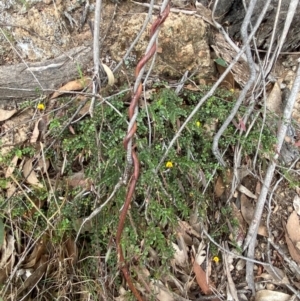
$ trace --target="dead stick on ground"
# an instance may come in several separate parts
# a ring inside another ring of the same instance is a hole
[[[262,214],[265,202],[269,189],[275,170],[277,164],[276,163],[279,156],[286,132],[288,124],[291,120],[292,110],[295,103],[300,86],[300,65],[299,63],[296,77],[289,97],[283,115],[283,120],[278,133],[277,138],[278,144],[277,142],[276,152],[268,167],[263,185],[257,204],[253,220],[249,228],[247,236],[245,240],[244,247],[244,251],[248,246],[248,252],[247,254],[249,258],[254,258],[254,253],[257,231]],[[253,263],[247,261],[246,270],[246,277],[249,287],[252,282],[251,288],[254,294]],[[298,64],[300,61],[298,58]]]
[[[96,1],[95,12],[94,27],[93,38],[93,54],[94,66],[93,87],[93,94],[97,93],[99,88],[100,88],[100,57],[100,44],[99,40],[100,36],[100,26],[101,10],[102,0],[98,0]],[[90,106],[89,111],[89,112],[92,118],[93,117],[95,98],[96,97],[92,97]]]
[[[244,245],[244,250],[248,248],[248,252],[247,254],[249,258],[253,258],[254,256],[255,245],[257,233],[263,210],[265,202],[273,176],[275,171],[277,159],[278,159],[280,152],[286,133],[288,124],[291,122],[292,110],[294,106],[300,86],[300,61],[298,58],[298,68],[295,80],[289,97],[285,108],[284,109],[282,123],[278,132],[277,137],[277,144],[276,153],[271,161],[267,170],[262,190],[257,203],[255,212],[254,217],[250,226],[248,232]],[[290,27],[292,21],[298,4],[298,0],[291,0],[286,20],[284,27],[283,33],[286,33]],[[255,290],[253,270],[253,265],[251,262],[247,262],[246,267],[246,280],[253,294],[255,294]],[[282,35],[279,43],[280,47],[279,46],[278,52],[280,52],[285,39],[287,35]]]

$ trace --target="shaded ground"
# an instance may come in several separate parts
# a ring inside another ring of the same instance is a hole
[[[216,300],[223,300],[236,293],[239,300],[249,300],[251,295],[245,279],[245,260],[223,252],[221,247],[242,255],[240,247],[252,218],[269,160],[274,153],[276,126],[282,113],[282,92],[273,84],[267,87],[268,118],[263,122],[263,105],[259,100],[248,123],[243,124],[240,119],[246,111],[248,105],[242,105],[237,119],[229,127],[220,143],[230,170],[220,168],[211,152],[213,136],[231,110],[239,91],[237,82],[230,76],[223,84],[223,88],[208,100],[187,127],[157,173],[152,174],[167,146],[185,119],[208,89],[205,85],[214,83],[218,77],[209,43],[210,28],[201,18],[180,13],[170,15],[162,29],[156,63],[147,84],[141,104],[136,142],[141,163],[141,174],[123,235],[125,257],[136,286],[145,299],[170,300],[200,300],[205,295],[216,294]],[[62,298],[77,300],[133,300],[118,266],[115,237],[120,211],[125,200],[126,186],[122,186],[107,205],[103,205],[112,194],[125,168],[122,142],[127,129],[127,110],[134,79],[134,68],[148,45],[147,29],[136,48],[125,60],[116,77],[116,86],[101,90],[103,102],[97,104],[93,119],[88,114],[91,99],[87,93],[50,99],[37,98],[32,101],[24,101],[12,111],[0,111],[1,129],[1,204],[3,211],[0,224],[1,244],[0,278],[4,300],[51,300]],[[266,294],[270,298],[290,298],[291,291],[286,284],[297,290],[300,276],[297,270],[300,262],[299,243],[299,168],[298,164],[299,118],[299,100],[294,109],[294,134],[286,137],[286,153],[282,154],[270,191],[270,204],[266,206],[259,230],[256,252],[255,279],[257,288],[256,300],[263,300],[260,294]],[[21,4],[6,1],[1,14],[1,63],[6,65],[52,59],[73,47],[91,44],[92,34],[87,22],[81,27],[80,22],[85,5],[77,1],[42,2]],[[101,26],[102,40],[101,59],[113,70],[125,53],[145,20],[147,9],[126,1],[117,7],[110,3],[104,3],[102,11],[103,22]],[[295,64],[293,57],[283,57],[276,67],[275,75],[290,88],[294,78]],[[179,93],[173,92],[186,69],[194,74]],[[243,148],[237,179],[233,177],[234,153]],[[103,204],[102,212],[80,228],[82,221]],[[92,60],[89,67],[78,71],[78,81],[92,74]],[[244,128],[252,131],[245,136],[236,130]],[[86,18],[93,20],[93,3]],[[276,246],[270,246],[267,237],[272,237]],[[238,180],[237,188],[232,191],[232,182]],[[283,253],[275,248],[279,245]],[[276,273],[270,266],[277,268]]]

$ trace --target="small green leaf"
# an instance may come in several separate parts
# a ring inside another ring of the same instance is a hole
[[[222,67],[227,67],[227,63],[221,58],[216,59],[214,61],[219,65],[224,66]]]
[[[4,239],[4,226],[2,218],[0,218],[0,247],[2,247]],[[0,300],[1,301],[1,298]]]

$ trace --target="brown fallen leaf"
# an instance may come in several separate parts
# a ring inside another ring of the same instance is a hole
[[[91,78],[87,77],[83,77],[82,79],[71,81],[66,84],[60,88],[52,95],[50,99],[53,99],[65,93],[62,91],[77,91],[81,90],[86,87],[90,85],[92,81]]]
[[[286,228],[286,230],[290,238],[294,244],[300,242],[300,231],[299,222],[299,218],[295,210],[290,215],[287,221]]]
[[[39,118],[36,122],[30,139],[30,143],[36,143],[40,134],[39,126],[39,122],[43,119],[41,118]]]
[[[225,186],[223,180],[221,176],[218,176],[218,177],[215,183],[214,188],[214,192],[217,198],[220,198],[223,194],[225,190]]]
[[[175,251],[173,257],[174,255],[174,262],[177,266],[185,268],[188,264],[188,258],[187,254],[184,249],[180,249],[178,245],[174,243],[172,243],[172,246]]]
[[[17,164],[17,162],[19,158],[18,156],[14,156],[10,163],[9,167],[7,169],[5,174],[5,178],[9,178],[13,173],[13,171],[14,171]]]
[[[0,270],[0,284],[3,284],[7,278],[13,267],[15,262],[15,254],[14,256],[15,250],[15,240],[13,236],[11,235],[6,235],[6,238],[4,238],[2,246],[0,250],[1,251]]]
[[[17,111],[16,109],[12,110],[6,110],[0,109],[0,121],[4,121],[8,119],[14,115]]]
[[[251,224],[255,211],[251,201],[249,200],[245,194],[241,194],[241,210],[243,217],[249,226]],[[264,237],[268,237],[268,233],[267,229],[265,225],[263,225],[263,221],[261,221],[258,230],[258,234],[264,236]]]
[[[231,241],[235,241],[238,246],[242,246],[244,239],[246,235],[246,227],[247,225],[244,218],[243,217],[240,210],[239,210],[233,202],[231,202],[230,206],[232,210],[232,217],[237,220],[238,220],[238,227],[233,227],[233,233],[231,233],[229,237]]]
[[[81,188],[90,190],[91,189],[92,181],[89,179],[87,177],[86,179],[83,171],[78,171],[80,172],[75,173],[67,179],[67,183],[72,187],[78,187],[80,186]]]
[[[199,87],[196,86],[191,84],[189,84],[185,86],[185,89],[192,91],[200,91]]]
[[[257,292],[255,296],[255,301],[286,301],[290,300],[291,296],[287,294],[279,292],[268,290],[261,290]]]
[[[37,163],[37,170],[41,171],[40,172],[44,174],[48,169],[50,165],[50,160],[46,159],[42,157],[40,157]]]
[[[195,261],[194,260],[193,268],[194,274],[195,272],[196,279],[199,286],[205,295],[207,295],[211,293],[211,291],[207,282],[206,275],[206,274],[199,264]]]
[[[35,287],[37,285],[44,275],[47,269],[48,263],[49,265],[48,259],[48,255],[43,255],[41,258],[40,263],[38,268],[34,270],[32,274],[25,280],[19,288],[16,294],[16,296],[18,296],[25,291],[26,291],[26,295],[25,296],[29,294]]]
[[[240,184],[237,189],[239,191],[249,197],[255,199],[257,199],[256,195],[252,193],[249,189],[244,186]]]
[[[172,292],[159,281],[155,281],[153,279],[150,283],[150,288],[153,293],[154,294],[156,299],[160,301],[175,301],[175,299],[172,294]]]
[[[108,79],[108,83],[110,86],[114,85],[115,79],[113,73],[109,67],[107,65],[103,64],[102,65],[102,66],[106,74]]]
[[[16,193],[17,189],[16,185],[14,183],[10,182],[9,181],[6,185],[6,197],[9,198],[15,193]]]
[[[297,211],[293,211],[289,217],[287,223],[285,227],[285,234],[286,242],[291,256],[299,265],[300,263],[300,248],[298,247],[300,242],[300,237],[299,220],[298,216],[296,212]]]
[[[278,114],[280,114],[282,110],[281,109],[282,102],[281,93],[280,82],[283,80],[279,80],[281,81],[277,81],[274,85],[273,88],[268,97],[266,103],[267,108],[272,112]]]
[[[285,235],[286,241],[288,248],[290,254],[294,261],[298,263],[299,265],[300,263],[300,252],[298,248],[296,248],[292,241],[289,237],[288,233],[286,231]]]
[[[23,167],[23,174],[27,182],[32,185],[36,186],[40,188],[43,188],[43,186],[39,181],[34,170],[33,171],[32,159],[27,159]]]
[[[222,87],[224,87],[228,89],[229,91],[231,88],[235,88],[235,80],[233,75],[232,72],[229,72],[225,77],[223,81],[222,82]],[[215,60],[215,64],[220,75],[222,75],[225,71],[227,69],[227,65],[225,61],[223,59],[219,58]]]
[[[299,195],[295,195],[295,196],[293,200],[293,205],[294,209],[299,216],[300,214],[300,199]]]
[[[261,277],[265,279],[266,280],[271,280],[278,285],[283,284],[288,284],[290,283],[284,271],[274,266],[267,266],[267,265],[263,268],[269,273],[263,273],[258,277]]]
[[[69,238],[68,237],[64,243],[66,253],[67,257],[66,259],[68,260],[71,265],[75,265],[77,263],[78,257],[78,251],[77,246],[74,240],[75,239]]]
[[[26,269],[33,268],[41,258],[42,255],[46,254],[46,237],[45,237],[41,239],[36,243],[32,252],[29,256],[29,257],[25,259],[24,263],[22,266],[22,268]]]

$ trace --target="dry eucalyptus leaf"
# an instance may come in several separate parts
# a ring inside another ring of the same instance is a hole
[[[283,222],[283,226],[285,230],[285,237],[289,252],[294,261],[296,261],[299,265],[300,263],[300,250],[295,247],[294,243],[289,236],[287,229],[285,224]]]
[[[243,185],[239,185],[238,188],[239,191],[249,197],[255,199],[257,199],[256,195],[254,194],[248,189],[244,186]]]
[[[281,103],[282,105],[281,97],[281,93],[280,82],[277,81],[274,85],[272,90],[269,95],[266,102],[267,108],[270,111],[274,113],[279,114],[281,113]]]
[[[205,135],[206,134],[211,137],[216,133],[217,125],[219,120],[215,118],[210,121],[205,123],[203,127],[205,131]]]
[[[16,294],[16,296],[17,296],[24,292],[24,290],[29,290],[29,292],[32,291],[39,282],[44,275],[44,274],[47,269],[48,263],[47,258],[48,260],[48,255],[43,255],[41,258],[40,263],[37,269],[35,269],[31,275],[25,280],[19,288]]]
[[[92,183],[90,179],[85,178],[84,172],[82,171],[75,173],[67,179],[67,183],[72,187],[81,187],[81,188],[90,190],[91,188]]]
[[[196,261],[194,261],[193,268],[193,270],[195,274],[197,282],[199,286],[205,295],[212,293],[207,282],[207,279],[205,271],[202,268]]]
[[[36,143],[40,133],[39,126],[39,122],[43,119],[41,118],[37,120],[35,124],[34,129],[31,136],[30,141],[30,143]]]
[[[154,294],[156,299],[160,301],[175,301],[175,300],[171,292],[159,281],[153,281],[153,279],[150,283],[150,288],[153,293]]]
[[[42,255],[46,254],[46,238],[42,239],[41,239],[36,243],[32,252],[29,256],[30,257],[26,258],[22,267],[25,269],[33,268],[41,258]]]
[[[17,111],[16,109],[12,110],[6,110],[0,109],[0,121],[4,121],[8,119],[14,115]]]
[[[240,211],[232,201],[230,205],[232,209],[232,217],[238,220],[238,227],[234,227],[233,230],[233,234],[232,232],[229,238],[233,241],[236,242],[238,246],[241,246],[243,243],[246,233],[246,229],[247,225]]]
[[[13,173],[13,171],[14,171],[17,164],[17,162],[19,158],[18,156],[14,156],[10,163],[9,167],[7,169],[5,174],[5,178],[9,178]]]
[[[15,240],[13,236],[11,235],[7,235],[3,242],[1,250],[1,256],[0,265],[0,269],[2,269],[7,263],[7,262],[11,256],[12,256],[15,249],[14,246]]]
[[[179,233],[184,233],[184,232],[191,236],[193,236],[199,239],[200,241],[201,239],[201,238],[200,234],[196,231],[185,221],[183,221],[179,220],[178,223],[178,229],[177,231],[181,232]]]
[[[199,217],[198,210],[195,210],[195,211],[191,213],[190,217],[189,222],[192,228],[199,233],[201,232],[201,222]]]
[[[273,280],[275,284],[288,284],[289,282],[289,281],[284,271],[274,266],[267,266],[267,265],[263,268],[269,273],[263,273],[259,276],[267,280]]]
[[[37,168],[37,170],[42,171],[40,172],[44,174],[48,169],[50,165],[50,161],[47,159],[40,157],[38,161]]]
[[[244,218],[248,225],[250,225],[252,221],[255,211],[251,201],[245,196],[247,195],[242,194],[241,197],[241,211]],[[264,237],[268,237],[268,233],[267,229],[265,225],[263,225],[263,221],[260,221],[260,224],[258,230],[258,234],[264,236]]]
[[[292,242],[295,244],[298,242],[300,242],[300,233],[299,218],[295,210],[290,215],[287,221],[286,230]]]
[[[108,79],[108,83],[110,86],[114,85],[115,79],[113,73],[109,67],[107,65],[103,64],[102,63],[103,68],[106,73]]]
[[[15,250],[15,240],[13,236],[11,235],[7,235],[5,239],[4,237],[3,243],[1,249],[0,271],[0,284],[3,284],[7,278],[9,274],[10,273],[15,261],[15,254],[14,256]]]
[[[206,257],[206,251],[205,249],[206,247],[203,241],[201,241],[201,243],[199,245],[197,253],[195,257],[195,261],[200,265],[205,261]]]
[[[293,200],[293,205],[294,209],[299,216],[300,214],[300,197],[297,195],[296,194]]]
[[[290,295],[284,293],[268,290],[261,290],[257,292],[255,296],[255,301],[289,301],[291,297]]]
[[[243,216],[244,219],[248,225],[250,225],[252,221],[254,213],[254,208],[252,202],[247,198],[245,194],[241,194],[241,212]]]
[[[73,265],[75,265],[77,263],[78,257],[78,251],[77,246],[75,242],[72,238],[67,238],[67,239],[64,243],[64,250],[66,251],[67,259],[70,259],[70,263]]]
[[[235,80],[233,75],[230,71],[225,77],[221,84],[221,85],[229,90],[235,87]],[[227,64],[222,58],[218,58],[216,59],[215,60],[216,66],[219,73],[221,75],[224,73],[227,68]]]
[[[86,77],[82,77],[84,78],[72,81],[69,82],[60,88],[59,88],[57,92],[54,92],[54,93],[50,99],[52,99],[56,98],[61,95],[64,94],[64,91],[77,91],[81,90],[86,87],[90,85],[92,81],[91,78]]]
[[[242,271],[244,269],[246,265],[246,261],[242,259],[239,259],[238,262],[237,262],[235,267],[237,271]]]
[[[294,261],[298,263],[299,265],[300,263],[300,253],[299,249],[297,249],[289,237],[290,236],[286,233],[285,235],[286,241],[288,248],[290,254]]]
[[[126,301],[130,300],[130,294],[121,286],[119,290],[119,296],[115,298],[113,298],[117,301]],[[89,300],[87,299],[82,299],[85,300]]]
[[[17,189],[16,185],[14,183],[10,182],[9,181],[6,185],[6,197],[9,198],[15,193],[16,193]]]
[[[218,176],[218,177],[215,183],[214,188],[214,192],[217,198],[220,198],[223,194],[225,190],[225,186],[223,180],[221,176]]]
[[[32,159],[27,159],[23,167],[23,174],[26,180],[29,184],[34,185],[40,188],[43,188],[43,186],[39,181],[34,170],[33,171]]]
[[[211,47],[212,47],[218,57],[222,59],[225,63],[227,65],[229,65],[236,56],[236,50],[225,40],[224,36],[220,33],[217,33],[213,35],[212,39],[212,43]],[[237,82],[242,88],[246,84],[249,78],[249,68],[247,63],[241,59],[233,66],[230,73],[233,75],[235,82]]]
[[[188,261],[187,253],[182,249],[180,249],[178,245],[174,243],[172,243],[172,245],[174,249],[175,250],[174,255],[175,264],[181,267],[185,267],[187,265]]]

